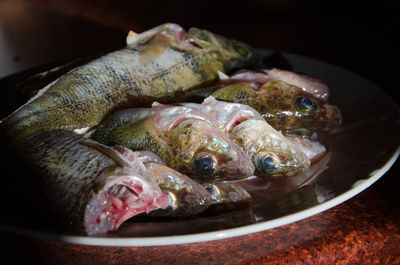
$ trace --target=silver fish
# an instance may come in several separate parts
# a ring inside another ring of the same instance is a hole
[[[227,132],[235,143],[242,147],[243,149],[251,159],[256,169],[255,175],[259,176],[268,177],[291,176],[302,173],[309,167],[310,161],[305,153],[299,147],[294,144],[281,133],[277,131],[268,124],[257,111],[250,107],[242,104],[219,101],[210,96],[204,100],[203,104],[186,103],[183,105],[198,109],[209,115],[218,126]]]
[[[138,159],[145,165],[147,173],[157,184],[166,195],[167,193],[169,200],[168,208],[155,210],[149,213],[152,216],[167,216],[174,217],[195,215],[206,210],[211,204],[211,196],[204,187],[195,181],[184,175],[166,166],[160,158],[152,152],[144,151],[138,151],[134,152],[127,148],[120,146],[113,147],[126,157],[129,161],[134,162]]]
[[[212,123],[207,115],[197,110],[181,106],[170,106],[157,104],[152,108],[130,109],[117,112],[111,115],[101,123],[91,137],[95,140],[107,145],[122,145],[133,150],[145,150],[155,152],[170,167],[185,174],[198,176],[208,179],[231,179],[244,178],[253,174],[254,167],[248,155],[223,132]]]

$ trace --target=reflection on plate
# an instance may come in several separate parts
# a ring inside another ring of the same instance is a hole
[[[365,79],[345,70],[320,61],[292,54],[282,53],[292,66],[292,70],[320,79],[330,87],[331,91],[330,103],[339,106],[343,113],[343,124],[328,135],[324,136],[323,140],[329,150],[306,174],[287,179],[281,179],[268,181],[256,179],[238,182],[252,193],[255,203],[253,208],[216,215],[176,220],[167,219],[153,220],[135,218],[125,223],[116,233],[106,237],[94,237],[67,235],[22,223],[9,218],[2,218],[0,222],[1,228],[20,234],[72,243],[94,245],[133,246],[165,245],[197,242],[222,239],[270,229],[303,219],[321,212],[341,203],[356,195],[371,185],[387,171],[399,156],[400,133],[399,110],[392,100],[377,87]],[[13,83],[21,80],[7,78],[0,81],[1,85]],[[1,117],[5,116],[9,110],[2,102]],[[4,96],[2,101],[11,99]],[[271,52],[265,51],[266,56]]]

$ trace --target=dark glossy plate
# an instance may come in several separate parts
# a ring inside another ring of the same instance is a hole
[[[79,244],[111,246],[142,246],[179,244],[215,240],[243,235],[273,228],[303,219],[324,211],[349,199],[367,188],[382,176],[396,160],[400,151],[400,113],[395,103],[380,89],[366,79],[339,67],[309,58],[297,55],[282,53],[283,58],[291,65],[292,70],[320,79],[331,88],[331,96],[329,102],[339,107],[342,111],[344,119],[343,124],[322,139],[328,150],[325,156],[311,167],[310,171],[303,175],[279,180],[263,181],[255,179],[239,183],[250,191],[256,202],[254,206],[248,209],[210,216],[198,216],[194,218],[175,220],[151,220],[133,219],[123,224],[117,232],[107,237],[91,237],[59,233],[20,222],[14,222],[7,218],[0,220],[1,228],[21,234],[41,238]],[[10,96],[1,98],[1,118],[18,104],[15,91]],[[4,88],[6,81],[8,86],[16,83],[29,75],[26,74],[0,80],[0,87]],[[272,52],[265,51],[266,56]]]

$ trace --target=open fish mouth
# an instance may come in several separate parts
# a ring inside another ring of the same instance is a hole
[[[188,35],[185,29],[180,26],[181,25],[170,23],[172,24],[168,24],[168,27],[164,30],[159,33],[162,35],[166,35],[164,36],[172,37],[175,42],[185,48],[197,49],[201,49],[205,48],[201,45],[201,41],[198,41],[197,37],[190,34]]]
[[[180,43],[184,42],[185,38],[187,34],[187,33],[180,25],[176,24],[171,24],[169,32],[164,31],[160,33],[163,34],[168,34],[172,36],[176,42]]]
[[[84,215],[84,221],[85,229],[88,235],[101,235],[111,231],[116,231],[122,223],[132,217],[141,213],[148,213],[153,210],[160,208],[166,208],[169,203],[168,196],[161,192],[152,190],[151,187],[137,177],[130,175],[116,177],[107,183],[101,191],[93,196],[86,207]]]
[[[195,36],[192,36],[192,34],[187,34],[187,33],[184,29],[180,27],[172,30],[172,34],[176,42],[181,45],[185,48],[194,49],[198,49],[203,50],[201,49],[207,48],[203,45],[206,43]]]
[[[258,119],[263,120],[262,116],[254,109],[249,106],[245,105],[232,103],[228,103],[221,101],[216,100],[213,96],[208,96],[203,102],[201,106],[204,106],[204,110],[201,110],[209,113],[210,117],[212,117],[215,123],[217,123],[222,130],[229,133],[237,126],[246,121],[250,119]],[[219,113],[212,109],[225,108],[225,113],[231,113],[227,116],[222,115],[222,117],[215,116],[215,113]],[[199,105],[187,103],[186,105],[193,108],[199,107]]]

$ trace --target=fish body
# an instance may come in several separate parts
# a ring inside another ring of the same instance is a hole
[[[194,89],[218,81],[218,71],[227,72],[241,67],[251,61],[254,55],[249,46],[242,43],[227,39],[204,30],[193,28],[186,33],[178,24],[164,24],[141,34],[130,40],[126,48],[112,52],[74,69],[59,77],[42,89],[26,103],[0,122],[0,133],[3,152],[11,150],[15,152],[18,159],[29,165],[39,176],[33,181],[32,192],[41,202],[37,206],[49,209],[48,213],[55,221],[68,230],[83,231],[92,236],[115,230],[125,220],[134,214],[168,206],[168,199],[150,177],[141,177],[146,171],[143,165],[131,166],[127,163],[119,163],[124,160],[113,150],[97,142],[73,133],[74,129],[93,128],[111,113],[127,107],[149,106],[154,101],[167,102]]]
[[[85,139],[71,132],[59,130],[49,132],[42,132],[29,137],[16,149],[32,171],[29,171],[36,177],[22,180],[25,184],[29,179],[31,183],[29,201],[36,201],[39,205],[35,208],[37,212],[44,213],[54,221],[52,224],[70,231],[84,231],[90,235],[98,235],[114,231],[127,219],[140,213],[149,212],[155,209],[168,207],[168,198],[157,185],[146,173],[145,167],[138,161],[133,165],[116,151],[89,139]]]
[[[328,86],[321,81],[317,79],[304,75],[295,72],[273,68],[271,69],[263,69],[258,72],[251,71],[247,70],[241,70],[222,81],[224,83],[252,82],[255,86],[258,84],[264,84],[270,81],[275,80],[280,80],[300,88],[305,92],[312,95],[317,98],[319,98],[326,102],[328,100],[330,92]]]
[[[322,99],[326,102],[328,100],[330,92],[328,86],[319,80],[311,77],[290,71],[275,68],[271,69],[263,69],[262,72],[267,74],[271,79],[276,80],[280,80],[285,82],[296,86],[300,88],[304,91],[308,93],[313,95],[314,97]]]
[[[182,105],[197,109],[208,115],[223,130],[230,135],[231,139],[241,147],[251,159],[256,169],[255,175],[269,178],[273,177],[288,176],[292,176],[306,171],[310,165],[310,161],[305,153],[298,146],[298,142],[294,143],[280,132],[276,130],[266,122],[260,114],[256,110],[249,106],[237,103],[233,103],[220,101],[211,96],[204,100],[203,104],[187,103]]]
[[[210,121],[207,115],[195,109],[181,106],[169,106],[157,104],[149,109],[144,108],[123,110],[111,115],[101,123],[91,137],[95,140],[107,145],[121,145],[133,150],[145,150],[154,152],[170,167],[185,174],[211,179],[216,178],[227,179],[244,178],[253,174],[254,167],[250,159],[240,147]]]
[[[257,81],[242,81],[224,86],[214,91],[211,95],[217,99],[249,105],[258,111],[271,126],[285,134],[306,137],[311,137],[312,133],[316,131],[329,131],[336,127],[341,123],[342,117],[340,110],[335,106],[329,104],[320,98],[315,97],[298,87],[281,80],[272,80],[261,84]]]
[[[110,113],[123,108],[149,105],[154,101],[166,102],[172,100],[176,97],[200,86],[212,83],[218,79],[218,71],[228,71],[249,61],[253,54],[247,45],[218,36],[210,32],[194,28],[190,29],[187,34],[178,24],[164,24],[153,29],[138,35],[127,47],[121,50],[115,51],[74,69],[63,75],[42,89],[27,103],[7,117],[0,126],[3,134],[7,134],[10,140],[16,143],[35,132],[62,129],[71,129],[95,126],[106,116]]]

